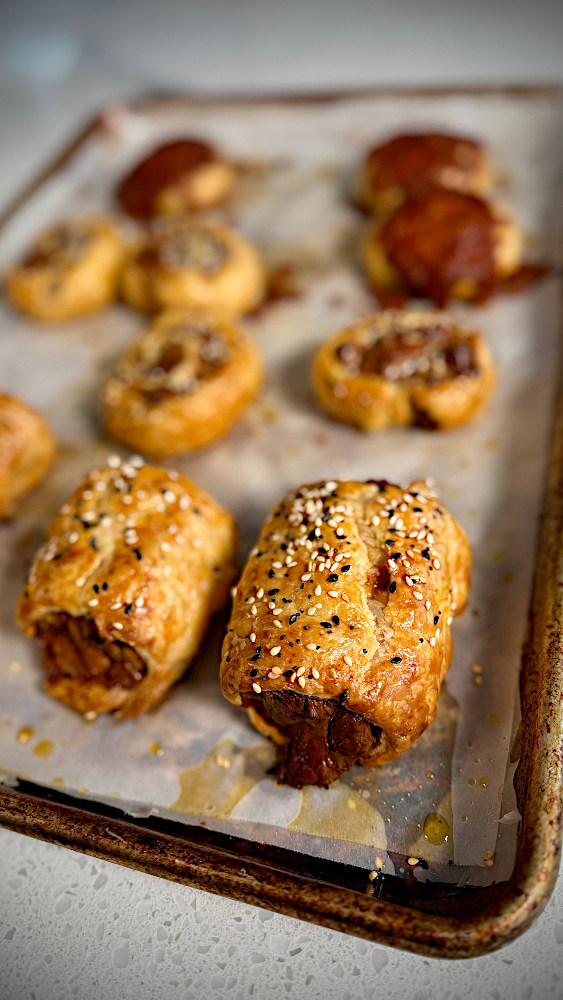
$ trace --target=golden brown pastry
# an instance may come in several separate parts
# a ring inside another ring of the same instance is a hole
[[[178,215],[184,212],[210,208],[222,202],[230,195],[236,176],[234,165],[222,157],[208,144],[195,139],[183,139],[168,143],[156,149],[136,166],[121,182],[117,191],[117,197],[126,213],[134,218],[145,219],[162,214]]]
[[[298,787],[308,784],[327,785],[356,763],[371,766],[393,760],[415,743],[434,717],[440,685],[452,658],[451,621],[466,605],[471,554],[464,532],[424,482],[414,482],[406,490],[386,482],[330,482],[304,486],[284,498],[268,519],[238,583],[221,662],[221,685],[226,698],[246,710],[253,725],[278,744],[277,780]]]
[[[105,385],[101,395],[106,426],[110,434],[133,449],[160,458],[181,454],[206,446],[224,434],[258,390],[262,377],[261,359],[250,336],[230,320],[208,313],[187,309],[170,309],[158,316],[146,332],[132,344]]]
[[[18,610],[18,623],[27,635],[36,637],[42,645],[47,692],[81,713],[115,712],[123,718],[135,717],[157,702],[183,674],[201,643],[212,615],[226,603],[235,572],[236,529],[232,517],[204,491],[178,473],[143,465],[140,459],[121,463],[115,456],[107,467],[90,473],[62,508],[34,562]]]
[[[265,288],[265,274],[263,266],[254,248],[234,231],[226,227],[205,225],[188,218],[162,217],[153,221],[145,238],[138,247],[125,268],[122,287],[123,295],[128,304],[142,312],[150,313],[172,306],[186,306],[217,309],[234,314],[240,314],[257,306],[263,296]]]
[[[383,223],[374,221],[368,228],[364,249],[364,260],[368,279],[376,294],[397,292],[430,298],[442,307],[449,299],[471,300],[490,296],[498,282],[516,271],[521,263],[522,233],[504,210],[472,196],[450,191],[438,191],[426,198],[414,199],[405,203]]]
[[[477,142],[458,136],[436,133],[421,133],[397,136],[371,149],[359,169],[356,181],[356,197],[361,206],[371,212],[384,213],[391,212],[408,199],[427,195],[440,188],[448,189],[482,197],[488,193],[492,182],[489,160],[484,148]]]
[[[52,462],[55,451],[55,442],[43,418],[26,404],[17,398],[0,392],[0,520],[10,516],[20,498],[35,487],[41,480]]]
[[[432,429],[447,429],[466,422],[475,416],[492,391],[495,379],[493,362],[488,348],[480,333],[464,329],[445,313],[388,310],[366,318],[354,326],[338,332],[322,345],[315,355],[312,370],[313,387],[318,403],[334,418],[367,430],[377,430],[392,425],[416,424]]]
[[[11,303],[19,309],[43,321],[56,322],[71,319],[96,310],[115,300],[125,253],[122,243],[111,224],[98,217],[72,220],[52,227],[39,236],[28,255],[6,275],[6,291]]]

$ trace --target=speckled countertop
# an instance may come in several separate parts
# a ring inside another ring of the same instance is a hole
[[[159,88],[228,91],[322,89],[353,85],[563,80],[560,54],[563,31],[563,7],[555,2],[449,3],[444,17],[445,4],[357,0],[349,5],[313,0],[282,5],[252,0],[148,4],[131,0],[4,0],[0,10],[0,121],[0,208],[95,110],[109,101]],[[461,1000],[469,996],[505,1000],[563,1000],[563,876],[544,914],[521,939],[492,955],[463,962],[424,959],[224,899],[0,830],[0,997],[4,1000],[130,1000],[218,1000],[222,998],[330,998],[385,997],[389,1000]]]

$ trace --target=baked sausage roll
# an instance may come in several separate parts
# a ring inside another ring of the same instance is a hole
[[[160,315],[144,335],[135,341],[123,357],[102,391],[102,406],[108,432],[132,449],[160,458],[188,452],[206,446],[224,434],[242,410],[258,391],[262,376],[261,359],[250,336],[228,319],[188,309],[170,309]]]
[[[34,562],[18,608],[17,621],[26,634],[37,638],[42,646],[48,693],[81,713],[115,712],[118,717],[133,718],[155,704],[182,675],[198,649],[212,615],[225,604],[236,572],[236,529],[231,515],[204,491],[178,473],[142,465],[141,459],[120,463],[116,456],[107,467],[90,473],[62,508]]]
[[[6,275],[6,291],[11,303],[19,309],[43,321],[56,322],[67,320],[92,312],[115,300],[125,255],[124,247],[113,226],[98,217],[72,220],[55,226],[41,234],[26,257]]]
[[[184,139],[168,143],[156,149],[136,166],[121,182],[117,191],[117,198],[126,213],[136,219],[147,219],[160,214],[178,215],[184,212],[210,208],[226,200],[232,190],[236,174],[234,165],[222,157],[208,144],[195,139]]]
[[[362,207],[372,212],[385,213],[392,211],[408,199],[427,195],[440,187],[482,197],[490,190],[492,180],[489,159],[483,147],[477,142],[462,137],[436,133],[398,135],[388,141],[371,149],[359,169],[356,179],[356,199]]]
[[[240,314],[257,306],[265,292],[265,273],[263,265],[253,247],[234,231],[226,227],[205,225],[188,218],[163,217],[152,222],[146,235],[128,262],[123,275],[122,294],[128,304],[142,312],[150,313],[172,306],[186,306],[216,309],[235,314]]]
[[[392,761],[415,743],[434,717],[439,688],[452,656],[451,620],[463,610],[467,597],[471,553],[463,530],[423,482],[403,488],[384,482],[325,482],[299,488],[283,500],[270,516],[238,583],[220,667],[222,690],[227,699],[245,709],[253,725],[277,744],[278,758],[275,771],[279,781],[298,787],[309,784],[327,786],[355,763],[371,766]]]
[[[493,361],[482,334],[459,327],[446,313],[387,310],[369,317],[352,327],[338,332],[322,345],[315,356],[312,371],[313,388],[318,402],[332,417],[365,430],[376,430],[392,425],[416,424],[432,429],[447,429],[466,422],[476,414],[492,391],[495,378]]]
[[[521,264],[522,234],[514,222],[503,209],[472,196],[452,191],[439,191],[428,197],[408,201],[382,223],[375,221],[368,227],[364,248],[364,259],[368,279],[375,293],[401,292],[429,298],[441,306],[449,299],[472,300],[490,295],[497,283],[515,272]]]
[[[41,480],[52,462],[55,451],[55,442],[43,418],[20,399],[0,392],[0,520],[10,516],[20,498],[35,487]]]

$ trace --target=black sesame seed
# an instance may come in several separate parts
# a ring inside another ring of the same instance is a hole
[[[259,669],[255,668],[250,671],[250,676],[253,677],[257,676],[258,672],[258,670]]]
[[[430,553],[428,548],[427,548],[423,550],[422,551],[422,555],[426,560],[430,560]]]
[[[335,573],[331,573],[328,577],[328,582],[330,583],[337,582],[338,580],[338,574]]]
[[[255,653],[251,658],[251,662],[253,662],[258,660],[261,658],[261,654],[259,653]]]
[[[368,652],[366,648],[363,648],[362,652],[365,654],[367,654],[367,652]]]
[[[343,566],[341,570],[342,573],[347,573],[350,569],[351,568],[350,564],[346,564],[348,565]]]
[[[131,614],[131,613],[133,609],[133,603],[132,605],[131,603],[126,605],[124,610],[127,615]]]
[[[397,551],[398,552],[393,553],[390,555],[390,559],[397,560],[401,558],[401,553]]]
[[[295,640],[296,644],[300,644],[301,642],[302,641],[298,638]]]
[[[283,603],[288,604],[293,603],[292,599],[287,598],[283,597],[282,600]]]
[[[396,656],[391,658],[390,662],[394,664],[400,663],[402,661],[402,657],[398,656]]]
[[[331,622],[323,621],[322,622],[321,620],[320,625],[325,628],[330,628],[332,627]]]
[[[97,551],[97,543],[95,537],[91,537],[89,541],[90,546],[95,550],[93,551]]]
[[[269,578],[273,578],[275,575],[274,570],[272,569],[270,569],[268,574]]]
[[[94,586],[93,584],[93,589],[96,594],[100,593],[99,592],[99,585],[95,584]]]
[[[286,677],[287,678],[291,677],[291,676],[293,672],[291,669],[289,669],[285,671],[282,676]]]
[[[343,704],[348,698],[349,693],[349,689],[345,689],[339,696],[338,700],[340,704]]]
[[[279,593],[279,588],[273,588],[268,591],[268,595],[271,596],[272,596],[275,594]]]
[[[392,539],[387,539],[385,542],[386,545],[391,546],[394,544],[394,540]]]
[[[434,618],[433,623],[434,621],[434,625],[437,625],[439,621],[439,615],[436,615]]]
[[[335,616],[332,616],[332,621],[335,625],[339,625],[340,624],[340,620],[338,616],[337,615],[333,615]]]
[[[392,581],[389,585],[389,593],[393,593],[397,590],[397,585],[396,581]]]
[[[140,549],[136,548],[134,548],[133,551],[135,554],[138,560],[141,561],[142,559],[142,554]]]
[[[422,508],[415,506],[414,508],[413,506],[413,511],[416,512],[422,512]]]
[[[315,528],[313,529],[312,529],[308,536],[307,535],[309,541],[314,541],[317,536],[316,535],[316,528]]]
[[[295,613],[290,616],[289,620],[289,624],[292,625],[296,622],[299,616],[299,613]]]
[[[102,589],[105,591],[109,590],[109,586],[106,581],[102,585]]]

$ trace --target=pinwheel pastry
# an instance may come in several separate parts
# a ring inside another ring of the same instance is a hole
[[[86,218],[71,220],[53,227],[41,234],[23,260],[9,271],[6,277],[6,291],[11,303],[19,309],[43,321],[56,322],[68,320],[96,310],[115,300],[125,255],[124,246],[111,224],[102,218]]]
[[[106,426],[110,434],[133,449],[161,458],[188,452],[209,444],[225,433],[242,410],[258,391],[262,376],[262,366],[260,356],[250,336],[230,320],[210,313],[187,309],[170,309],[158,316],[148,330],[127,351],[102,391],[102,404]]]
[[[392,761],[415,743],[434,717],[439,688],[452,657],[451,621],[466,605],[471,554],[464,532],[424,482],[413,482],[406,490],[386,482],[330,482],[302,486],[283,500],[268,519],[237,586],[220,668],[222,691],[228,700],[246,710],[253,725],[278,745],[277,780],[298,787],[309,784],[327,786],[355,763],[371,766]]]
[[[0,520],[12,514],[19,499],[39,483],[51,464],[55,451],[55,442],[43,418],[20,399],[0,392]]]
[[[81,713],[115,712],[119,717],[133,718],[155,704],[183,674],[200,645],[212,615],[225,604],[236,572],[236,529],[232,517],[204,491],[178,473],[143,465],[140,459],[121,463],[116,456],[107,466],[88,475],[61,510],[34,561],[18,609],[18,623],[27,635],[36,637],[42,646],[48,693]]]
[[[195,139],[183,139],[168,143],[156,149],[136,166],[121,182],[117,191],[118,200],[126,213],[134,218],[147,219],[156,215],[167,214],[178,215],[188,211],[195,211],[210,208],[224,201],[230,195],[236,176],[235,166],[224,158],[210,145]]]
[[[226,227],[206,225],[189,218],[175,218],[163,216],[150,224],[148,232],[128,262],[123,275],[123,295],[128,304],[142,312],[151,313],[172,306],[187,306],[216,309],[235,314],[250,310],[259,304],[265,290],[265,270],[254,248],[233,230]]]
[[[371,212],[386,213],[393,210],[410,198],[424,196],[440,187],[482,197],[488,193],[491,185],[491,171],[487,154],[479,143],[462,137],[436,133],[401,134],[370,150],[360,167],[357,174],[355,196],[361,206]]]
[[[385,222],[373,221],[368,228],[364,249],[364,260],[369,281],[376,294],[397,292],[431,299],[441,306],[449,299],[475,300],[485,298],[494,292],[496,285],[516,271],[521,265],[522,233],[504,209],[469,195],[443,190],[424,198],[413,199],[403,204]]]
[[[444,313],[387,310],[366,318],[354,326],[338,332],[320,347],[314,358],[312,376],[314,391],[319,404],[334,418],[367,430],[376,430],[392,425],[416,424],[433,429],[446,429],[467,422],[477,413],[492,391],[495,379],[493,362],[488,348],[480,333],[463,328]]]

